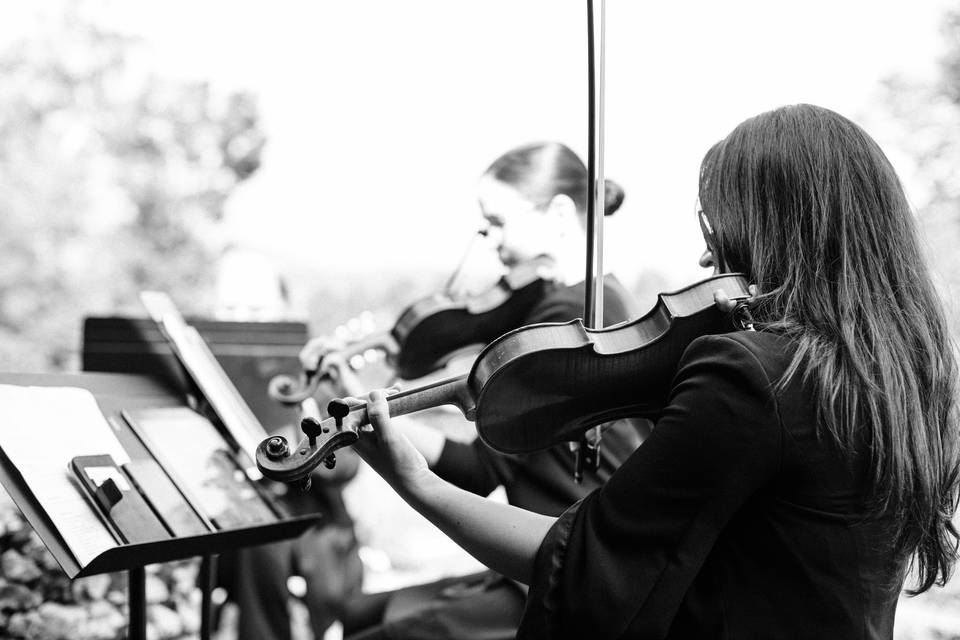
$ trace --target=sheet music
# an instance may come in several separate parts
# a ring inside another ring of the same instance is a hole
[[[139,297],[150,315],[159,325],[175,352],[242,450],[249,458],[250,467],[246,470],[253,480],[261,476],[254,465],[257,445],[268,435],[215,358],[206,343],[193,326],[187,324],[169,296],[162,292],[142,291]]]
[[[0,385],[0,447],[23,478],[26,484],[50,519],[81,566],[89,564],[97,555],[118,544],[72,480],[68,465],[73,456],[108,454],[120,465],[130,460],[101,412],[92,394],[84,389],[69,387],[39,387]]]

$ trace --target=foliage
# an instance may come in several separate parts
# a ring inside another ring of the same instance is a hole
[[[250,94],[219,95],[208,83],[171,80],[151,68],[144,43],[101,27],[85,15],[81,5],[70,4],[65,11],[0,54],[0,206],[0,360],[5,370],[50,370],[73,366],[82,316],[137,308],[137,292],[153,287],[168,291],[189,310],[199,307],[212,286],[214,232],[230,190],[257,170],[264,141],[255,100]]]
[[[936,278],[952,315],[954,335],[960,337],[960,253],[956,248],[960,241],[960,174],[957,169],[960,159],[960,8],[947,12],[941,26],[945,51],[939,62],[935,77],[929,80],[892,76],[883,83],[883,116],[875,116],[893,132],[893,148],[903,156],[894,160],[911,185],[910,193],[931,256]],[[897,611],[897,638],[959,638],[960,620],[955,614],[960,597],[960,583],[955,576],[945,588],[932,590],[916,598],[902,598]]]
[[[954,318],[954,329],[960,329],[960,306],[956,303],[960,292],[960,253],[955,249],[960,241],[960,173],[956,170],[960,159],[960,8],[947,13],[943,22],[942,31],[946,50],[939,62],[936,76],[931,82],[896,76],[887,78],[883,86],[885,114],[895,133],[895,145],[904,155],[913,188],[910,194],[917,209],[920,223],[932,257],[935,273]]]

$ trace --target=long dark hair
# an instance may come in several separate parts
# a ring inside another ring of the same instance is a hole
[[[537,206],[546,206],[555,195],[564,194],[571,198],[580,213],[585,213],[589,194],[587,169],[581,159],[568,146],[555,142],[540,142],[517,147],[501,156],[489,166],[485,174],[513,187],[525,198]],[[604,215],[615,213],[624,200],[624,190],[612,180],[605,180],[605,198]]]
[[[897,528],[893,543],[895,553],[912,555],[918,578],[916,594],[947,581],[957,557],[957,532],[951,523],[958,499],[958,448],[956,392],[957,363],[945,316],[925,265],[912,214],[895,171],[877,144],[857,125],[830,110],[809,105],[793,105],[765,113],[744,122],[708,152],[702,164],[699,193],[702,209],[713,228],[716,257],[727,269],[746,272],[761,294],[754,314],[760,325],[793,337],[799,347],[783,382],[798,374],[814,384],[818,398],[818,424],[849,452],[866,446],[871,458],[872,514],[892,516]]]

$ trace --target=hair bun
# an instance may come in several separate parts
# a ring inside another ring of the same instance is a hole
[[[623,202],[625,197],[625,193],[622,187],[617,183],[609,179],[605,179],[604,184],[604,215],[611,215],[619,209]]]

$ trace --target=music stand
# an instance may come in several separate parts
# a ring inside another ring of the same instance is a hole
[[[127,571],[129,588],[129,637],[134,640],[146,639],[145,565],[199,556],[203,558],[199,582],[203,593],[201,638],[210,638],[210,593],[213,572],[211,558],[222,551],[259,545],[299,536],[318,521],[318,516],[284,517],[268,524],[215,531],[187,537],[179,537],[136,544],[117,543],[85,562],[79,561],[64,540],[64,534],[54,525],[50,515],[40,503],[5,453],[0,453],[0,481],[36,532],[70,579],[118,571]],[[22,386],[57,387],[77,387],[90,390],[105,417],[117,416],[122,410],[186,406],[183,399],[153,379],[143,376],[123,374],[30,374],[0,373],[0,384]],[[128,448],[123,434],[117,434],[124,448]],[[64,424],[69,429],[69,421],[65,417]]]
[[[184,384],[179,394],[168,385],[142,376],[119,374],[36,374],[32,375],[0,374],[0,383],[25,386],[78,387],[91,391],[105,418],[117,418],[123,412],[139,409],[186,406],[201,408],[221,429],[221,434],[237,456],[247,455],[246,471],[251,480],[256,480],[258,472],[252,465],[256,445],[266,434],[256,415],[252,412],[196,328],[187,324],[165,293],[143,292],[141,298],[176,357]],[[110,546],[94,557],[81,562],[68,547],[62,535],[13,464],[4,455],[0,461],[0,480],[70,579],[119,570],[128,571],[129,637],[137,640],[146,638],[145,565],[197,556],[202,558],[199,580],[202,593],[201,638],[210,638],[210,611],[214,556],[225,550],[258,545],[299,536],[318,521],[319,514],[292,518],[280,517],[277,521],[143,543]],[[117,435],[128,454],[140,450],[150,455],[130,430],[120,430]],[[166,472],[176,485],[174,469],[168,465]],[[275,513],[282,514],[281,508],[274,503],[271,507]]]

